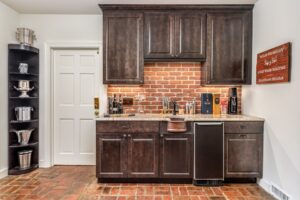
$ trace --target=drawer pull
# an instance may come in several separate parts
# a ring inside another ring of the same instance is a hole
[[[247,138],[247,135],[243,134],[240,134],[239,137],[244,139]]]
[[[165,136],[162,134],[160,134],[160,137],[163,138]]]
[[[128,134],[128,137],[131,138],[131,134]]]
[[[128,136],[125,134],[123,134],[123,138],[126,138]]]

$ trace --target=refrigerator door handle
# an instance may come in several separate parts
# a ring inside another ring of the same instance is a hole
[[[223,125],[223,122],[205,122],[201,123],[203,122],[198,123],[200,122],[196,123],[196,125],[201,125],[199,126],[205,125],[203,126],[208,125],[206,126],[211,125]]]

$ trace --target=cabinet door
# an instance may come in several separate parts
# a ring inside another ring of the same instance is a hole
[[[161,177],[170,178],[192,178],[193,174],[192,172],[193,154],[193,143],[192,134],[165,134],[161,135],[160,144],[160,173]]]
[[[182,13],[176,15],[175,31],[176,35],[175,42],[176,40],[176,58],[191,59],[201,59],[205,58],[205,54],[206,48],[205,49],[206,39],[206,18],[204,14],[198,14]]]
[[[230,178],[249,178],[262,177],[262,166],[263,138],[263,134],[225,134],[225,177]]]
[[[103,45],[103,51],[104,83],[106,84],[139,84],[143,83],[143,67],[144,63],[143,58],[143,14],[139,13],[129,13],[104,13],[104,29],[103,36],[104,34]]]
[[[175,34],[174,30],[175,24],[175,18],[173,13],[167,12],[146,12],[144,16],[145,17],[144,44],[144,55],[145,59],[161,59],[172,58],[176,55],[174,53],[175,48],[174,44],[175,40]]]
[[[128,177],[144,178],[145,177],[158,177],[158,133],[152,134],[146,134],[140,133],[138,134],[128,134]]]
[[[205,84],[251,84],[252,38],[252,15],[250,11],[244,12],[233,12],[213,13],[207,14],[207,61],[205,65],[205,71],[207,72],[202,74],[206,77],[201,78],[205,81]]]
[[[126,135],[120,134],[108,134],[106,135],[102,135],[97,137],[97,177],[100,178],[123,178],[127,177],[127,172],[126,174],[127,166],[127,144]]]

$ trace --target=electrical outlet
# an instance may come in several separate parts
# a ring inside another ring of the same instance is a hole
[[[123,97],[123,105],[133,105],[133,98],[127,97]]]

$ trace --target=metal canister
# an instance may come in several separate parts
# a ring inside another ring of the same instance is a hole
[[[33,110],[33,108],[31,107],[15,107],[16,120],[17,119],[19,121],[26,121],[31,120],[31,113]]]
[[[24,151],[19,151],[18,153],[19,159],[20,169],[26,169],[30,168],[31,162],[31,156],[33,151],[31,150],[22,150]]]

